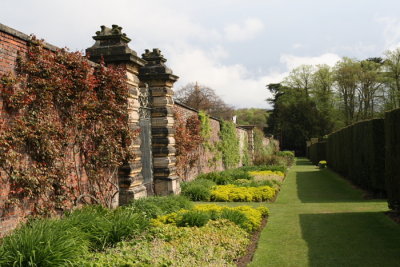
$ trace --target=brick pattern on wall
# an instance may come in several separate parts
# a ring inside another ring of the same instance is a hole
[[[202,173],[207,173],[215,171],[220,171],[224,170],[224,166],[221,158],[216,161],[214,159],[214,153],[205,147],[200,145],[198,149],[199,157],[193,167],[187,172],[186,171],[185,177],[181,177],[182,180],[187,181],[193,180],[196,176]],[[220,140],[219,134],[221,125],[220,121],[213,118],[210,118],[211,133],[209,141],[212,144],[217,144]],[[248,142],[248,130],[238,127],[236,127],[237,135],[240,141],[239,147],[240,145],[241,157],[243,154],[244,142]],[[191,109],[180,104],[176,103],[174,108],[186,118],[186,119],[194,115],[198,115],[198,111]],[[242,166],[242,159],[237,166],[238,167]]]
[[[9,201],[10,188],[5,173],[0,170],[0,179],[1,183],[0,190],[0,237],[12,230],[20,223],[25,221],[27,217],[33,213],[34,205],[32,204],[39,201],[35,199],[23,199],[20,204],[16,205]],[[17,64],[17,59],[19,55],[23,56],[27,51],[30,37],[0,24],[0,76],[14,72]],[[71,208],[75,205],[80,205],[91,200],[84,197],[78,197],[88,193],[88,181],[85,173],[80,166],[79,158],[76,157],[71,148],[69,152],[70,157],[67,161],[66,165],[76,166],[75,170],[67,178],[68,183],[72,186],[79,186],[80,190],[75,194],[74,199],[70,199],[66,205]],[[0,97],[0,128],[13,118],[8,116],[3,107],[3,102]],[[45,47],[52,51],[56,49],[55,47],[45,43]],[[107,189],[116,191],[112,185],[104,185]],[[54,214],[62,212],[59,210],[50,211]],[[21,164],[27,164],[27,162],[21,162]],[[78,198],[80,201],[75,203]]]

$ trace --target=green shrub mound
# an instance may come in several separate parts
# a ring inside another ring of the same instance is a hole
[[[269,208],[263,207],[253,208],[249,206],[226,207],[213,204],[201,204],[196,206],[190,210],[182,210],[161,216],[152,220],[152,225],[157,226],[165,224],[172,224],[181,227],[194,227],[192,226],[200,227],[212,220],[226,219],[236,224],[250,233],[256,230],[260,227],[263,218],[269,214]]]
[[[254,171],[279,171],[286,174],[287,170],[286,166],[282,165],[260,165],[258,166],[248,166],[242,167],[239,169],[243,170],[247,172]]]
[[[212,172],[200,175],[193,181],[181,183],[182,194],[193,201],[232,201],[236,202],[251,201],[267,201],[273,199],[281,182],[273,179],[257,179],[249,172],[260,171],[264,171],[281,172],[283,175],[287,170],[285,166],[279,165],[281,166],[250,166],[229,170],[217,172]],[[294,154],[291,152],[286,152],[291,156]]]
[[[63,220],[47,219],[40,219],[31,221],[17,229],[10,235],[5,237],[1,240],[0,253],[0,266],[11,266],[20,267],[33,266],[33,267],[46,266],[45,267],[74,265],[79,258],[87,253],[89,242],[84,233],[77,228],[73,227],[67,222]]]
[[[132,210],[121,207],[115,210],[109,210],[100,206],[88,206],[74,211],[66,216],[64,221],[71,226],[81,230],[90,242],[90,248],[93,250],[101,250],[107,247],[112,246],[121,241],[139,234],[147,228],[149,224],[149,220]]]
[[[254,162],[253,160],[255,166],[264,165],[284,165],[285,167],[289,167],[294,164],[295,157],[294,153],[291,151],[278,151],[273,154],[267,154],[255,155]]]
[[[182,195],[187,197],[193,201],[209,201],[211,196],[211,188],[217,184],[214,181],[202,178],[195,180],[191,182],[185,182],[181,184]]]
[[[163,215],[177,211],[181,209],[189,209],[193,207],[193,204],[186,196],[172,195],[170,196],[165,196],[161,197],[159,196],[142,198],[134,200],[128,205],[124,208],[129,209],[134,211],[134,212],[143,214],[144,216],[150,219]]]
[[[327,162],[329,167],[351,180],[355,184],[369,191],[376,196],[384,196],[386,191],[385,188],[385,176],[383,171],[385,168],[385,148],[384,119],[373,119],[354,124],[340,130],[329,135],[327,143]]]
[[[390,208],[400,213],[400,165],[399,167],[400,159],[400,108],[392,111],[385,114],[385,130],[386,152],[385,150],[386,158],[386,166],[385,172],[386,180],[386,187],[388,199],[389,208]]]
[[[179,227],[169,224],[159,226],[152,229],[150,237],[123,242],[119,243],[117,247],[109,249],[104,253],[100,253],[92,254],[82,259],[78,266],[91,267],[116,266],[232,266],[236,266],[235,260],[244,254],[249,243],[248,233],[230,221],[224,220],[218,220],[214,221],[209,221],[204,227]]]

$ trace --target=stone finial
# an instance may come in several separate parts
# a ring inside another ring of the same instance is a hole
[[[122,27],[113,24],[111,28],[101,25],[101,30],[96,32],[96,35],[92,37],[96,41],[94,45],[86,50],[87,55],[89,55],[90,60],[95,62],[99,62],[103,59],[106,64],[113,63],[113,64],[120,63],[133,63],[134,65],[143,66],[145,65],[146,61],[137,56],[137,53],[133,50],[129,48],[128,43],[132,40],[124,33],[122,33]]]
[[[124,33],[122,33],[122,27],[119,26],[114,24],[111,29],[103,25],[101,27],[101,31],[97,31],[95,36],[93,36],[93,39],[97,41],[110,40],[118,41],[121,43],[128,43],[132,40]]]
[[[155,74],[159,75],[164,74],[169,75],[169,77],[175,81],[176,81],[178,77],[173,75],[173,73],[171,69],[167,67],[164,63],[167,61],[161,53],[161,52],[158,48],[154,48],[151,52],[149,49],[146,49],[144,54],[142,54],[142,59],[147,62],[145,66],[141,69],[141,77],[145,78],[142,76],[149,75],[155,75]]]
[[[146,49],[144,54],[142,54],[142,58],[148,62],[154,64],[161,64],[167,61],[161,53],[160,49],[156,48],[155,47],[151,53],[149,49]]]

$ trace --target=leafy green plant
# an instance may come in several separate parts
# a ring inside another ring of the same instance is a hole
[[[80,209],[77,209],[70,213],[66,214],[65,221],[70,227],[78,229],[84,233],[86,237],[90,242],[90,248],[96,250],[103,249],[108,242],[108,237],[111,230],[111,223],[108,218],[109,211],[101,206],[96,206],[86,206]]]
[[[232,219],[232,222],[236,222],[240,223],[239,226],[249,232],[256,230],[261,224],[262,219],[267,216],[269,212],[268,208],[264,207],[253,208],[249,206],[243,206],[231,207],[221,206],[214,204],[201,204],[195,206],[191,211],[198,211],[203,212],[208,214],[210,220],[218,220],[223,218],[228,219]],[[180,211],[168,214],[161,216],[151,222],[154,224],[152,225],[159,226],[163,224],[170,224],[177,225],[178,221],[181,220],[183,214],[190,212],[187,210],[180,210]],[[236,214],[236,212],[242,213],[244,216]],[[201,215],[195,214],[193,217]]]
[[[85,235],[78,229],[70,225],[63,220],[49,219],[41,219],[35,220],[23,225],[8,236],[4,237],[0,246],[0,266],[13,266],[18,267],[33,266],[62,266],[73,265],[80,258],[88,252],[88,242]]]
[[[234,180],[233,184],[238,186],[245,187],[252,187],[269,186],[271,187],[278,186],[281,184],[278,181],[274,180],[260,180],[260,181],[241,179],[239,179],[235,181]]]
[[[233,180],[231,176],[226,172],[209,172],[211,173],[202,174],[198,175],[196,180],[199,179],[203,179],[210,180],[214,182],[219,185],[228,184],[232,183]]]
[[[223,121],[222,120],[220,133],[219,133],[221,140],[218,146],[220,151],[222,152],[222,159],[225,167],[230,168],[236,167],[240,160],[239,141],[238,137],[237,137],[235,124],[233,122]]]
[[[196,210],[191,210],[180,214],[176,221],[176,225],[179,227],[192,227],[196,226],[197,227],[201,227],[205,225],[210,219],[210,216],[208,212]]]
[[[110,230],[108,234],[107,241],[107,245],[114,245],[119,242],[123,240],[131,238],[139,235],[148,228],[149,224],[149,220],[143,216],[139,213],[137,213],[130,209],[121,207],[109,213],[108,217],[111,225]]]
[[[79,229],[84,233],[86,237],[90,242],[90,248],[94,250],[101,250],[108,246],[112,246],[124,239],[132,237],[141,233],[147,228],[149,221],[140,213],[136,213],[134,210],[126,208],[119,208],[112,211],[99,206],[86,206],[71,213],[66,215],[65,222],[72,227]]]
[[[244,225],[248,220],[245,214],[242,212],[238,210],[230,209],[223,209],[219,216],[222,219],[226,219],[230,221],[243,228]]]
[[[281,157],[286,161],[286,165],[289,166],[293,165],[295,159],[295,155],[293,151],[279,151],[274,155]]]
[[[189,198],[190,200],[195,201],[209,201],[211,193],[210,192],[212,187],[216,185],[212,180],[202,179],[195,179],[194,181],[182,183],[181,187],[182,191],[182,195],[183,195]]]
[[[259,165],[255,166],[246,166],[239,168],[242,170],[247,172],[256,171],[278,171],[284,173],[286,173],[287,169],[286,166],[282,165]]]
[[[205,140],[209,140],[209,139],[211,135],[211,128],[210,119],[208,115],[205,111],[200,110],[198,114],[200,122],[201,122],[200,127],[201,125],[201,131],[200,133],[204,141]]]
[[[179,227],[169,224],[163,224],[151,230],[153,238],[149,239],[143,238],[119,243],[117,247],[109,249],[104,253],[90,254],[79,262],[79,266],[92,267],[115,266],[234,266],[237,258],[244,254],[249,243],[248,233],[237,225],[227,220],[218,220],[214,221],[209,221],[204,227]]]
[[[187,197],[183,196],[172,195],[170,196],[165,196],[159,197],[159,196],[143,198],[138,199],[134,200],[128,205],[125,207],[133,210],[138,213],[143,213],[146,217],[151,218],[156,218],[156,217],[177,211],[181,209],[189,209],[193,207],[193,204]]]

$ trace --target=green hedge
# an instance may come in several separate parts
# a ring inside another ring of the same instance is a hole
[[[308,148],[309,158],[313,164],[317,165],[321,160],[327,160],[327,142],[326,141],[322,141],[313,144]]]
[[[364,121],[357,123],[342,129],[329,135],[327,145],[327,159],[329,167],[337,172],[350,179],[352,182],[378,196],[385,195],[385,177],[384,173],[385,165],[385,148],[384,119],[371,119],[373,120]]]
[[[327,158],[328,166],[332,169],[344,176],[348,176],[351,160],[352,162],[352,150],[349,145],[352,141],[352,132],[351,127],[347,127],[333,133],[328,136],[327,147]]]
[[[354,156],[352,160],[351,167],[349,170],[349,178],[356,184],[372,192],[377,196],[381,196],[385,195],[385,180],[384,176],[385,162],[385,147],[384,124],[384,119],[374,119],[371,120],[360,122],[352,126],[352,139],[351,148]]]
[[[386,156],[386,186],[388,198],[389,208],[400,212],[400,146],[400,109],[396,109],[385,114],[385,126]]]

